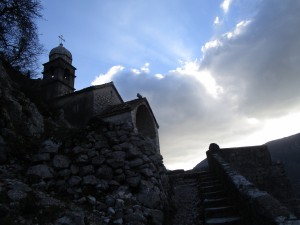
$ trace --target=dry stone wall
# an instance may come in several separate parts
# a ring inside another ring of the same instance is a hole
[[[38,223],[59,224],[73,224],[74,218],[78,218],[78,224],[164,224],[168,207],[168,179],[161,155],[157,154],[156,149],[151,140],[146,139],[133,133],[131,124],[116,125],[102,125],[101,129],[94,127],[90,127],[80,132],[78,138],[68,138],[61,142],[53,139],[49,139],[42,142],[40,148],[33,154],[28,156],[28,165],[20,167],[20,172],[14,169],[19,164],[12,164],[1,166],[1,176],[2,184],[1,193],[3,200],[3,205],[6,219],[25,224],[35,219]],[[34,217],[27,218],[21,210],[31,198],[36,200],[30,207],[34,212],[30,212]],[[51,217],[46,216],[50,211]],[[24,174],[20,178],[16,175]],[[14,203],[13,208],[10,203]]]

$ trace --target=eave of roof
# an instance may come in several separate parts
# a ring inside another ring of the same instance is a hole
[[[94,90],[100,89],[111,86],[114,89],[122,103],[124,103],[123,99],[122,98],[119,93],[115,87],[113,82],[108,82],[110,83],[107,83],[100,85],[91,86],[77,91],[72,93],[57,97],[50,101],[52,101],[59,100],[65,98],[69,98],[71,96],[75,96],[79,94],[80,94]]]
[[[139,105],[141,105],[141,103],[146,103],[148,110],[149,108],[150,113],[152,116],[157,127],[158,129],[159,127],[159,126],[151,108],[146,98],[142,98],[140,99],[136,99],[119,104],[110,106],[102,112],[100,116],[104,118],[110,117],[111,116],[118,115],[124,113],[129,112],[136,108]]]
[[[74,70],[77,70],[74,66],[65,60],[61,58],[56,58],[43,64],[43,66],[44,66],[52,62],[57,61],[62,61],[69,65],[70,66],[74,68]]]

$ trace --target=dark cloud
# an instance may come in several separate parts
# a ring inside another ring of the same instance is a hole
[[[175,169],[181,167],[190,168],[205,157],[205,151],[211,142],[216,142],[221,144],[232,143],[236,140],[243,140],[247,136],[262,129],[265,119],[281,116],[300,107],[300,53],[300,2],[292,0],[266,0],[259,3],[255,17],[243,21],[230,33],[220,36],[219,41],[207,45],[198,69],[185,67],[163,74],[164,78],[159,79],[149,71],[140,69],[134,71],[127,69],[116,71],[111,77],[122,96],[127,100],[135,98],[137,91],[147,98],[160,125],[160,136],[161,148],[167,167]],[[201,82],[202,77],[206,76],[203,70],[212,76],[223,91],[215,95],[209,92],[205,83]]]
[[[228,95],[234,95],[238,96],[239,111],[243,112],[249,116],[260,117],[269,117],[281,115],[287,113],[291,108],[297,106],[300,99],[300,78],[299,74],[300,68],[300,29],[300,2],[291,0],[287,1],[274,1],[269,0],[261,2],[260,9],[257,14],[243,30],[241,34],[229,39],[226,36],[220,39],[222,45],[217,48],[208,50],[207,54],[202,62],[202,67],[208,68],[221,86],[225,87]]]

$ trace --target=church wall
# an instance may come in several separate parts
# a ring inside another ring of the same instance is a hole
[[[133,123],[132,119],[131,112],[127,112],[120,114],[104,118],[102,119],[107,122],[118,123],[124,123],[129,122]]]
[[[158,152],[160,152],[159,138],[158,129],[156,126],[155,122],[151,116],[150,117],[150,112],[148,111],[149,114],[147,115],[140,115],[138,116],[147,117],[149,119],[151,119],[153,125],[151,126],[155,133],[152,138],[150,137],[154,142],[157,148]],[[144,106],[149,110],[147,106],[145,104],[141,104],[132,111],[131,114],[133,122],[133,124],[136,130],[136,132],[138,132],[137,119],[137,115],[139,107]]]
[[[101,113],[106,107],[110,105],[114,105],[119,104],[123,102],[122,100],[116,92],[114,88],[111,86],[102,87],[98,89],[97,90],[97,86],[95,86],[93,92],[93,104],[93,114],[96,115]]]
[[[76,95],[70,95],[66,97],[56,100],[54,104],[55,104],[54,108],[62,108],[64,112],[64,116],[72,126],[84,126],[93,115],[93,94],[91,91],[89,92],[76,93]]]

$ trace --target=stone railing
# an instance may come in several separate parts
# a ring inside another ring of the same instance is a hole
[[[249,224],[269,225],[276,224],[300,224],[300,220],[299,220],[281,203],[275,198],[266,192],[259,190],[254,184],[250,182],[243,176],[234,169],[233,169],[231,165],[224,160],[220,153],[221,150],[217,148],[211,148],[207,153],[207,157],[209,165],[210,170],[217,175],[222,182],[225,188],[230,195],[231,199],[236,203],[239,210],[241,214],[248,223]]]

